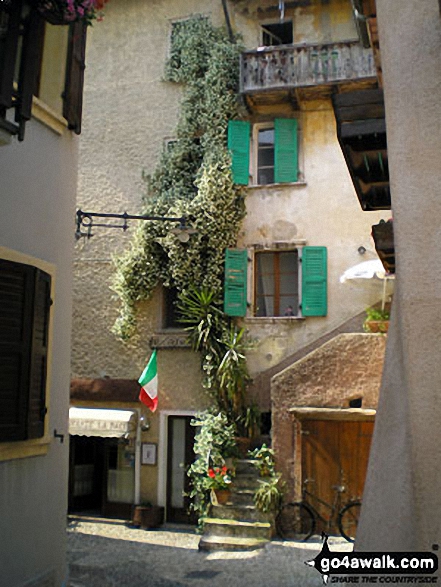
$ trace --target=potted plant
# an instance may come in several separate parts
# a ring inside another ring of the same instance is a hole
[[[208,469],[206,487],[210,490],[212,502],[216,505],[220,504],[220,505],[224,504],[229,500],[230,494],[230,487],[232,480],[232,474],[226,466],[214,467]]]
[[[265,444],[264,443],[261,447],[249,452],[249,457],[253,460],[255,465],[259,472],[259,477],[268,477],[275,476],[275,468],[274,451]]]
[[[252,443],[252,439],[257,437],[260,431],[261,416],[259,408],[253,404],[253,405],[246,407],[242,413],[237,417],[237,426],[238,434],[236,437],[236,442],[238,451],[241,457],[246,458]]]
[[[132,520],[133,525],[139,528],[146,529],[152,529],[157,528],[163,524],[164,520],[164,507],[154,505],[149,502],[146,502],[139,505],[134,505]]]
[[[79,20],[84,20],[88,24],[92,24],[93,19],[102,20],[102,11],[108,0],[36,0],[36,6],[38,11],[48,23],[55,25],[66,25]]]
[[[371,307],[366,310],[366,318],[363,324],[363,328],[365,332],[376,333],[385,333],[388,331],[390,314],[389,310],[376,308]]]
[[[254,495],[254,502],[257,508],[264,513],[275,512],[279,509],[282,501],[283,493],[279,474],[276,474],[259,480],[259,486]]]

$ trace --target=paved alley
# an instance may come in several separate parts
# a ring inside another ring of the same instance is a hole
[[[198,551],[199,536],[190,528],[171,528],[149,531],[131,528],[118,521],[89,521],[70,518],[68,530],[68,552],[70,568],[70,587],[201,587],[205,585],[212,587],[296,587],[318,587],[324,584],[318,572],[303,563],[319,553],[321,546],[320,541],[312,539],[306,543],[285,542],[274,540],[261,550],[249,552],[226,552],[204,553]],[[339,538],[330,539],[330,545],[338,543],[338,549],[352,550],[350,545]]]

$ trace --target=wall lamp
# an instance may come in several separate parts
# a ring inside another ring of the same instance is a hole
[[[171,217],[140,215],[132,215],[125,212],[121,214],[109,213],[104,213],[86,212],[79,209],[76,213],[76,227],[75,236],[76,240],[83,238],[90,239],[93,235],[92,228],[96,227],[113,228],[121,229],[125,232],[128,228],[128,220],[136,220],[170,222],[175,222],[179,224],[169,232],[175,234],[180,242],[185,243],[189,241],[190,235],[198,232],[188,223],[188,219],[184,216],[180,217]],[[118,224],[108,223],[99,223],[95,222],[94,218],[113,219],[119,219],[124,221]]]

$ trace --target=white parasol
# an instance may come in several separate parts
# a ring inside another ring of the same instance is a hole
[[[347,269],[340,277],[340,282],[344,283],[349,280],[366,279],[378,279],[383,280],[382,310],[384,310],[385,305],[387,282],[392,279],[394,279],[394,275],[386,273],[382,263],[379,259],[373,260],[365,261]]]

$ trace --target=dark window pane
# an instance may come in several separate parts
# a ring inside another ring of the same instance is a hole
[[[262,26],[263,31],[262,40],[264,46],[272,46],[288,44],[293,44],[293,28],[292,21],[290,20],[285,22],[264,24]]]
[[[264,185],[273,184],[274,182],[274,169],[272,168],[264,168],[258,170],[258,179],[257,183],[260,185]]]
[[[264,167],[269,167],[274,168],[274,148],[270,148],[264,147],[266,148],[259,148],[258,155],[258,168],[260,169]]]
[[[164,288],[164,303],[163,320],[163,324],[164,328],[180,328],[183,326],[179,321],[180,316],[177,310],[176,305],[178,295],[178,291],[174,288]]]

